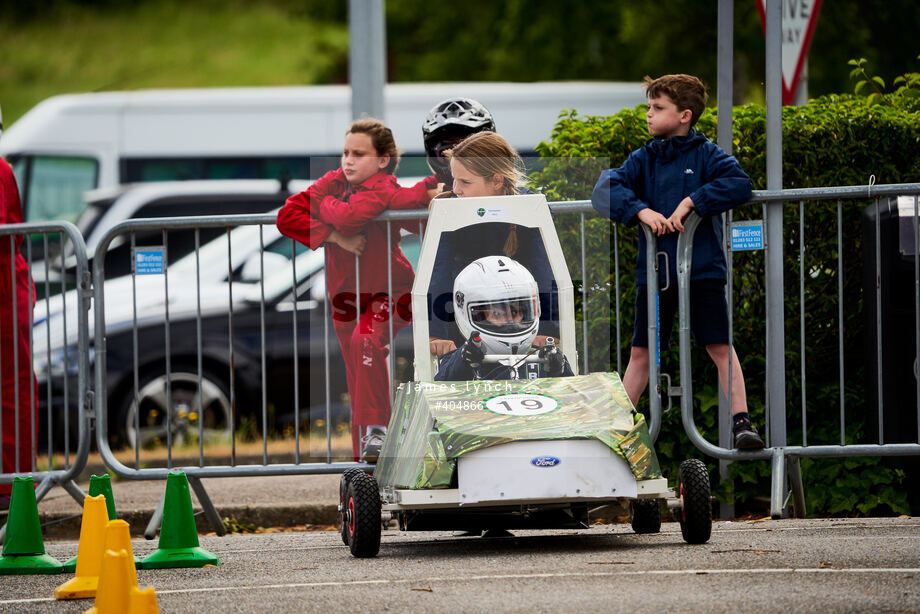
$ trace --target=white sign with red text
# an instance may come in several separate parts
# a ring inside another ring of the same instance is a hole
[[[757,7],[764,32],[766,28],[765,14],[767,2],[781,1],[782,5],[782,62],[783,104],[788,105],[793,103],[805,63],[822,0],[757,0]]]

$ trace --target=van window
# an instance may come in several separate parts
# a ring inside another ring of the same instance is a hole
[[[126,158],[122,160],[121,183],[203,179],[251,179],[310,178],[310,159],[305,156],[278,156],[274,157],[214,157],[154,158]]]
[[[82,196],[84,192],[97,186],[99,162],[91,158],[63,156],[45,156],[37,155],[21,159],[17,164],[17,180],[22,176],[27,177],[23,192],[26,221],[40,221],[58,219],[75,221],[84,206]]]
[[[25,197],[23,193],[27,182],[28,157],[19,156],[13,157],[11,156],[8,160],[12,167],[20,193],[20,197]]]

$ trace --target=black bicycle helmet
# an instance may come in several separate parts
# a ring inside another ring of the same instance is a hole
[[[449,184],[451,180],[448,165],[443,156],[443,151],[450,148],[465,137],[481,131],[496,131],[494,121],[490,112],[479,102],[466,98],[450,98],[439,103],[431,109],[424,120],[422,128],[424,144],[429,165],[441,181]]]

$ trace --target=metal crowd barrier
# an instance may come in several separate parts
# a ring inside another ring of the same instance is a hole
[[[82,494],[72,480],[85,466],[90,443],[91,417],[96,421],[96,443],[105,464],[119,477],[136,480],[163,479],[172,469],[184,469],[214,529],[221,533],[224,527],[199,480],[207,477],[339,473],[350,467],[370,468],[364,464],[335,460],[332,448],[333,403],[330,379],[334,375],[330,357],[339,344],[329,337],[330,306],[324,298],[321,317],[309,292],[323,275],[324,263],[306,259],[293,242],[280,254],[269,243],[278,236],[273,214],[212,217],[139,219],[124,222],[109,230],[95,252],[92,277],[94,324],[91,334],[87,323],[89,278],[85,249],[77,228],[67,223],[31,224],[2,227],[0,234],[55,232],[66,234],[75,247],[78,284],[76,288],[78,341],[74,350],[79,372],[60,386],[63,395],[76,388],[69,401],[81,404],[75,459],[64,468],[32,473],[41,474],[40,497],[58,483],[82,501]],[[707,442],[695,427],[689,344],[688,280],[694,223],[689,220],[678,246],[680,387],[667,386],[667,392],[680,392],[683,424],[693,443],[705,453],[723,460],[772,459],[773,465],[771,512],[779,516],[785,504],[786,469],[789,464],[796,511],[805,512],[797,460],[802,457],[919,454],[920,444],[845,445],[843,433],[840,445],[788,445],[774,436],[785,429],[785,394],[770,393],[768,403],[770,449],[742,452]],[[268,401],[268,374],[283,367],[268,362],[267,344],[277,343],[268,321],[281,322],[292,346],[291,397],[294,442],[281,461],[269,452],[273,406]],[[580,261],[582,305],[608,297],[603,286],[613,293],[616,341],[616,369],[622,373],[618,233],[612,232],[614,278],[589,280],[586,216],[598,217],[587,201],[549,203],[554,216],[576,214],[580,238],[578,246],[569,245],[571,261]],[[323,340],[324,446],[301,451],[301,440],[302,408],[300,373],[304,312],[308,316],[306,338],[312,353],[311,331],[321,326]],[[920,184],[863,188],[828,188],[755,193],[752,202],[780,203],[793,200],[839,199],[862,199],[897,194],[920,194]],[[165,411],[156,427],[165,445],[165,457],[157,467],[145,457],[140,407],[145,386],[150,397],[158,399]],[[106,254],[115,246],[130,246],[133,273],[106,292]],[[251,456],[237,454],[237,425],[245,418],[261,436],[261,452]],[[656,437],[662,421],[656,360],[650,360],[650,431]],[[113,417],[126,420],[116,426],[128,428],[133,406],[134,446],[119,455],[112,449]],[[191,232],[195,250],[179,266],[169,260],[170,236]],[[228,414],[224,425],[205,425],[205,389]],[[216,314],[226,325],[226,343],[217,349],[202,341]],[[204,454],[207,431],[228,431],[227,452]],[[242,251],[231,236],[248,226],[250,248],[257,239],[255,254],[235,263],[234,256]],[[239,379],[244,368],[258,372],[257,398],[242,396]],[[427,210],[388,212],[378,219],[388,224],[426,218]],[[225,285],[208,285],[206,292],[227,292],[220,296],[202,295],[202,266],[227,278]],[[210,386],[215,354],[226,355],[229,367],[220,376],[227,388]],[[584,317],[579,335],[584,372],[590,371],[588,321]],[[142,354],[153,351],[162,342],[162,373],[143,364]],[[107,307],[132,315],[123,329],[106,320]],[[225,236],[202,246],[199,234],[201,228],[225,229]],[[120,390],[111,390],[110,367],[131,373]],[[109,345],[129,335],[131,352],[121,349],[110,366]],[[288,277],[289,302],[278,302],[278,270]],[[159,245],[138,245],[136,235],[152,231],[160,235]],[[114,391],[128,404],[127,416],[115,415],[125,409],[109,405]],[[185,431],[192,440],[197,429],[197,452],[186,442],[174,440]],[[782,278],[768,282],[768,292],[782,292]],[[648,242],[650,267],[656,265],[654,239]],[[648,275],[650,302],[658,275]],[[396,352],[389,353],[392,390]],[[601,254],[609,267],[609,251],[593,249],[591,255]],[[770,364],[774,381],[785,366]],[[153,285],[163,290],[159,299],[151,294]],[[392,295],[392,275],[386,276],[388,294]],[[3,473],[0,482],[10,482],[13,474]],[[657,333],[650,317],[650,340]],[[175,403],[177,389],[184,396],[181,403]],[[189,353],[177,359],[176,347]],[[153,270],[137,271],[153,262]],[[256,324],[248,318],[257,310]],[[65,357],[71,344],[63,344]],[[160,275],[143,277],[144,272]]]
[[[693,381],[690,348],[689,282],[692,259],[693,235],[702,218],[694,213],[685,221],[685,232],[678,238],[677,257],[679,313],[680,386],[669,390],[680,396],[683,425],[693,444],[707,455],[724,460],[772,459],[771,496],[771,516],[782,517],[788,499],[787,476],[789,480],[794,513],[802,517],[805,513],[804,491],[799,465],[800,458],[920,455],[920,401],[917,408],[918,431],[916,443],[885,443],[883,425],[883,368],[881,334],[883,323],[879,311],[876,312],[878,413],[879,442],[875,444],[846,444],[844,376],[842,249],[838,249],[838,312],[840,392],[840,444],[809,445],[807,438],[807,398],[805,358],[805,313],[803,303],[799,314],[802,345],[801,360],[801,386],[802,444],[787,445],[785,374],[787,369],[783,351],[775,351],[783,336],[772,332],[784,330],[783,313],[768,313],[766,337],[767,343],[767,438],[768,448],[760,451],[742,451],[712,444],[701,435],[695,424],[693,413]],[[876,210],[875,235],[876,292],[874,297],[866,297],[881,308],[879,206],[881,197],[912,195],[914,204],[913,223],[914,246],[918,245],[918,199],[920,183],[766,191],[755,191],[750,202],[764,204],[766,216],[765,250],[774,250],[773,261],[782,263],[783,238],[781,217],[783,203],[799,201],[800,230],[804,229],[805,202],[835,200],[837,204],[837,228],[838,248],[842,240],[842,202],[853,200],[874,202]],[[915,324],[913,332],[916,348],[920,348],[920,255],[914,247],[914,302]],[[783,270],[768,266],[766,285],[768,311],[771,296],[783,303]],[[656,285],[654,236],[647,230],[649,250],[649,279],[650,313],[654,313],[652,304],[653,280]],[[800,296],[804,296],[805,273],[803,232],[799,232],[799,280]],[[917,393],[920,400],[920,381],[915,368]],[[657,394],[656,386],[649,386],[653,399]],[[766,210],[767,203],[780,205],[772,210]],[[650,317],[650,339],[655,329]],[[729,252],[729,272],[731,272],[731,252]],[[777,355],[782,361],[770,360]],[[732,307],[729,302],[729,314],[731,319]]]
[[[0,225],[0,240],[5,248],[14,254],[16,236],[24,236],[22,251],[34,282],[37,299],[29,315],[29,338],[30,356],[21,356],[17,345],[12,355],[0,354],[0,361],[12,361],[17,377],[12,394],[15,406],[21,411],[21,401],[27,397],[30,412],[28,432],[22,432],[19,419],[14,419],[14,466],[0,465],[0,483],[9,484],[18,475],[30,474],[37,481],[36,498],[39,502],[55,485],[63,488],[81,505],[85,495],[74,481],[86,467],[90,446],[93,399],[90,382],[88,311],[90,307],[90,281],[85,244],[79,230],[68,221],[51,222]],[[16,338],[15,322],[19,315],[15,290],[11,295],[2,297],[3,301],[11,301],[13,321],[0,322],[0,328],[13,327],[12,339]],[[47,322],[53,310],[63,315],[54,329],[46,325],[40,339],[34,333],[36,319]],[[27,369],[34,379],[38,395],[20,388],[18,374]],[[30,466],[22,466],[20,460],[22,446],[31,450]],[[65,340],[63,352],[52,351],[52,337]],[[17,274],[13,258],[10,264],[11,285],[15,289]],[[4,437],[2,420],[0,422],[0,441]],[[5,531],[5,525],[0,532],[0,542]]]

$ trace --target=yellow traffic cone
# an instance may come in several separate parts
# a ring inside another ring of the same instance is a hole
[[[106,550],[103,556],[98,588],[96,595],[94,607],[86,611],[85,614],[124,614],[128,611],[130,591],[132,587],[137,587],[135,567],[131,555],[123,549],[118,551]]]
[[[117,518],[110,477],[107,473],[99,476],[93,474],[90,478],[89,493],[90,496],[104,495],[106,499],[106,506],[109,520],[113,520]],[[75,572],[77,560],[76,555],[62,564],[62,571],[66,573],[71,572]],[[101,561],[101,551],[100,553],[100,563]]]
[[[154,588],[149,586],[143,590],[135,586],[130,589],[128,614],[159,614],[158,602]]]
[[[107,505],[106,498],[102,495],[85,497],[76,565],[75,577],[55,588],[54,595],[57,600],[90,598],[96,595],[100,572],[107,525]]]
[[[137,586],[138,584],[132,546],[131,542],[129,525],[126,521],[119,519],[107,521],[104,545],[104,550],[111,550],[116,552],[120,550],[125,550],[128,554],[130,558],[130,572],[133,586]]]

